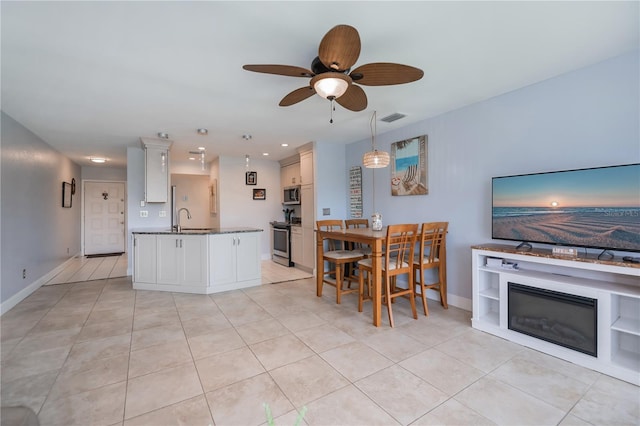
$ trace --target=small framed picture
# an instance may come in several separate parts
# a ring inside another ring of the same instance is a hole
[[[257,189],[253,189],[253,199],[256,200],[266,200],[266,189],[261,189],[255,188]]]
[[[257,172],[253,171],[247,171],[245,175],[245,184],[248,185],[256,185],[257,183]]]
[[[62,207],[65,208],[71,208],[72,206],[72,184],[67,182],[62,182]]]

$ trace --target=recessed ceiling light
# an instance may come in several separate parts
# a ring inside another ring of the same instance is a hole
[[[106,158],[100,157],[90,157],[90,161],[96,163],[104,163],[106,162]]]
[[[201,147],[203,146],[199,147],[198,146],[198,150],[203,151],[205,150],[205,147]]]
[[[196,130],[199,135],[207,135],[208,133],[208,129],[204,128],[200,128]]]
[[[267,152],[262,153],[263,156],[267,156],[270,154]]]
[[[168,139],[169,137],[168,133],[162,132],[158,132],[157,136],[164,139]]]
[[[287,147],[290,145],[286,143],[282,143],[281,146],[283,147]]]
[[[193,157],[189,157],[189,160],[195,160],[195,158]]]

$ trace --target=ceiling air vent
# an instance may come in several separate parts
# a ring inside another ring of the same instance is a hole
[[[389,123],[393,122],[402,118],[406,117],[406,115],[405,114],[397,113],[393,113],[385,117],[381,118],[381,121]]]

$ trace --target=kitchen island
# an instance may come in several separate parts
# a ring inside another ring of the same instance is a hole
[[[203,294],[207,294],[261,285],[261,273],[260,235],[263,230],[255,228],[184,228],[179,232],[168,230],[142,229],[132,231],[134,248],[133,261],[133,288],[137,290],[151,290]]]

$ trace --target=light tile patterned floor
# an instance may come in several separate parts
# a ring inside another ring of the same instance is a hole
[[[88,258],[84,256],[77,256],[71,259],[66,263],[65,268],[54,277],[48,281],[45,285],[51,285],[103,279],[121,277],[127,276],[127,253],[117,256],[112,256]]]
[[[341,305],[335,305],[335,290],[327,288],[322,298],[316,297],[314,279],[292,281],[207,296],[132,290],[130,277],[42,287],[2,317],[1,400],[3,406],[26,405],[36,412],[42,425],[265,425],[263,403],[269,404],[278,425],[294,424],[296,412],[306,405],[305,425],[482,425],[614,425],[637,425],[640,417],[640,388],[470,328],[470,313],[451,307],[447,310],[432,302],[429,317],[410,318],[406,299],[394,304],[395,329],[372,327],[370,305],[358,314],[354,295],[345,296]]]

